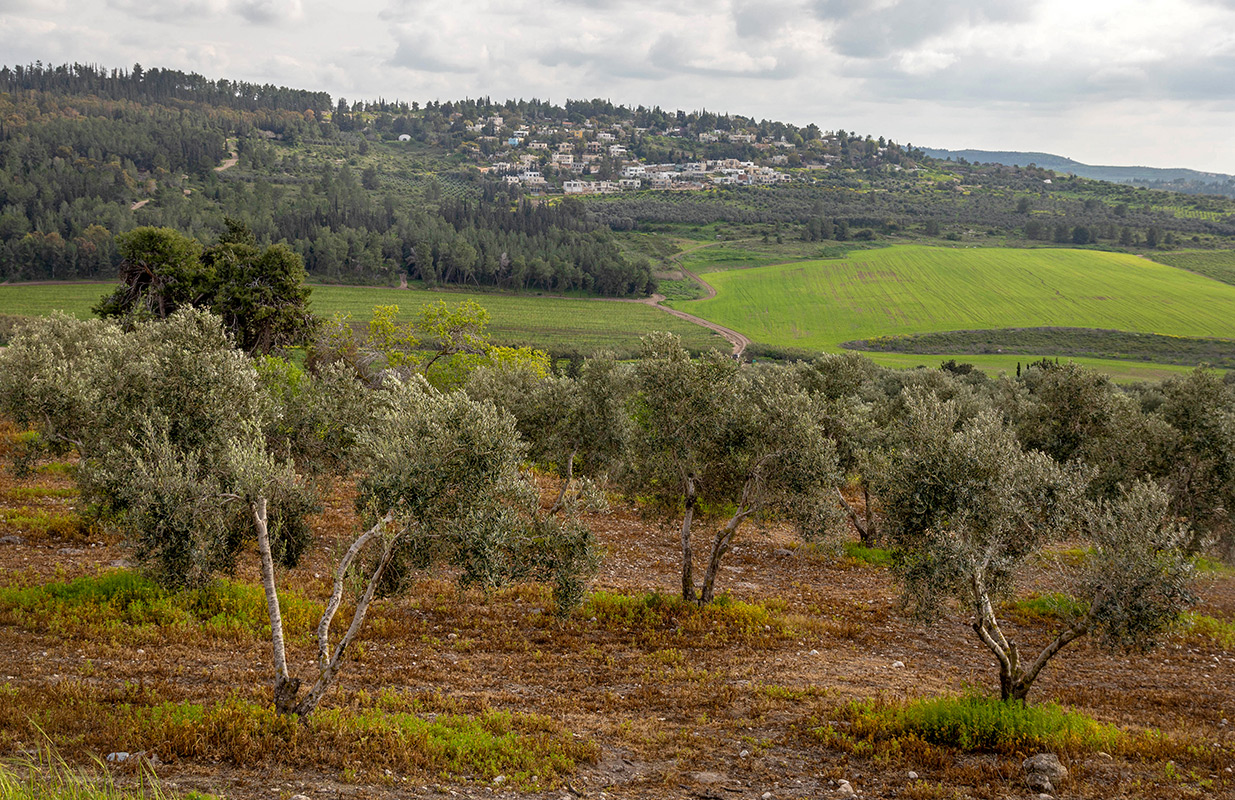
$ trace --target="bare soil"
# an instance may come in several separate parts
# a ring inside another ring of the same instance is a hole
[[[723,564],[720,588],[734,599],[772,604],[797,625],[798,636],[752,635],[724,642],[703,631],[646,630],[607,626],[581,614],[562,621],[545,612],[545,591],[519,587],[490,594],[458,590],[445,574],[426,575],[405,597],[383,601],[326,705],[348,702],[385,687],[442,693],[470,710],[492,709],[546,715],[599,747],[599,762],[582,765],[566,785],[547,791],[511,791],[498,784],[428,775],[286,766],[269,757],[252,763],[175,760],[155,767],[166,789],[206,791],[232,798],[491,797],[564,798],[840,798],[843,778],[864,798],[1032,798],[1020,771],[1023,754],[955,753],[945,760],[867,759],[828,749],[808,733],[847,701],[875,697],[908,698],[995,688],[995,664],[958,613],[924,628],[900,614],[897,589],[888,570],[856,564],[830,551],[802,547],[787,530],[750,526]],[[1179,636],[1147,655],[1106,654],[1082,639],[1054,659],[1032,692],[1031,702],[1054,700],[1125,729],[1157,728],[1169,736],[1235,753],[1235,654],[1197,636]],[[243,642],[178,637],[135,645],[1,624],[0,686],[52,687],[64,681],[153,687],[172,701],[210,702],[237,692],[258,698],[270,690],[269,643],[256,638]],[[1071,774],[1056,796],[1083,798],[1235,797],[1231,763],[1179,764],[1103,755],[1063,759]],[[680,584],[676,532],[621,506],[590,521],[607,554],[593,588],[633,594],[656,590],[671,596]],[[0,536],[20,537],[0,544],[0,582],[77,576],[124,563],[125,552],[118,538],[92,534],[60,539],[0,523]],[[305,563],[281,577],[285,585],[312,598],[325,598],[333,556],[355,528],[349,491],[340,487],[314,522],[318,543]],[[0,508],[23,506],[65,510],[74,499],[13,499],[17,487],[72,487],[68,478],[47,475],[21,480],[0,473]],[[1205,578],[1200,612],[1226,620],[1235,619],[1235,577]],[[293,635],[292,669],[307,676],[312,653],[303,631]],[[1040,621],[1015,630],[1024,650],[1043,643],[1051,631]],[[91,749],[55,742],[69,760],[88,761]],[[35,745],[0,732],[13,757]],[[249,555],[236,577],[257,582],[255,560]],[[1024,587],[1049,581],[1045,569]],[[118,740],[109,749],[132,749]]]

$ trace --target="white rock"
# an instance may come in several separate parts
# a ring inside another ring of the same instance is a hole
[[[892,668],[897,669],[905,668],[905,664],[901,661],[897,660],[892,663]]]
[[[739,754],[740,759],[741,758],[747,758],[749,755],[749,750],[747,750],[743,749]]]
[[[773,796],[772,792],[768,791],[761,794],[761,800],[770,800]]]
[[[117,763],[124,762],[130,758],[130,753],[121,751],[109,753],[106,757],[106,761]]]
[[[507,776],[501,775],[494,778],[493,783],[499,785],[505,782]]]
[[[918,775],[915,771],[912,771],[908,772],[908,778],[911,780],[917,780],[919,776]]]

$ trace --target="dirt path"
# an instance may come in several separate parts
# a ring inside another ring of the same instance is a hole
[[[701,318],[662,304],[666,298],[658,293],[647,298],[632,302],[638,302],[649,305],[676,317],[712,330],[730,342],[733,347],[733,355],[738,358],[751,343],[749,338],[733,330]],[[716,293],[713,288],[689,272],[685,272],[711,293],[707,297],[714,297]]]
[[[235,143],[230,140],[227,142],[230,146],[229,157],[222,162],[220,166],[215,167],[213,171],[221,172],[235,166],[238,162],[238,154]]]
[[[682,311],[663,305],[665,297],[659,294],[655,294],[648,298],[638,301],[650,305],[676,317],[707,328],[719,334],[732,344],[734,357],[739,357],[752,342],[749,338],[736,331]],[[687,276],[704,290],[704,297],[698,299],[713,299],[717,293],[714,287],[697,275],[684,267],[680,260],[682,256],[695,251],[716,246],[716,243],[708,243],[685,249],[670,258],[683,275]]]

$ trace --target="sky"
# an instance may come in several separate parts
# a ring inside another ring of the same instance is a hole
[[[603,98],[621,104],[722,112],[851,131],[929,148],[1045,151],[1091,164],[1183,167],[1235,175],[1235,0],[607,0],[0,0],[0,63],[85,62],[111,67],[168,67],[205,75],[330,92],[335,99],[442,100],[465,98]]]

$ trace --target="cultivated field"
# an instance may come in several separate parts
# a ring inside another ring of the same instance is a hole
[[[403,319],[408,319],[422,306],[440,301],[453,302],[475,300],[491,314],[490,333],[495,344],[525,344],[556,351],[577,351],[586,355],[600,349],[611,349],[628,356],[638,352],[640,337],[653,330],[667,330],[679,335],[688,349],[700,351],[716,348],[726,352],[731,348],[723,338],[700,326],[679,319],[644,304],[632,302],[489,293],[411,291],[371,287],[314,286],[310,307],[323,317],[345,312],[358,321],[368,320],[374,305],[399,305]],[[28,285],[0,286],[0,314],[32,316],[62,310],[82,318],[90,316],[90,308],[112,284],[34,284]]]
[[[710,300],[673,303],[677,307],[741,332],[755,341],[784,346],[837,351],[843,342],[874,337],[946,331],[1054,326],[1109,329],[1181,336],[1235,338],[1235,287],[1129,255],[1062,249],[958,249],[905,246],[850,253],[846,258],[709,273],[708,280],[719,293]],[[1015,369],[1016,363],[1058,353],[1040,353],[1032,356],[956,356],[990,369]],[[933,357],[873,353],[875,360],[898,367],[933,362]],[[1123,362],[1091,359],[1082,362],[1110,371],[1142,374],[1143,368]],[[1171,372],[1154,366],[1152,372]]]
[[[1235,250],[1219,250],[1215,251],[1182,251],[1174,253],[1156,254],[1152,256],[1154,261],[1183,269],[1226,283],[1235,285]]]

